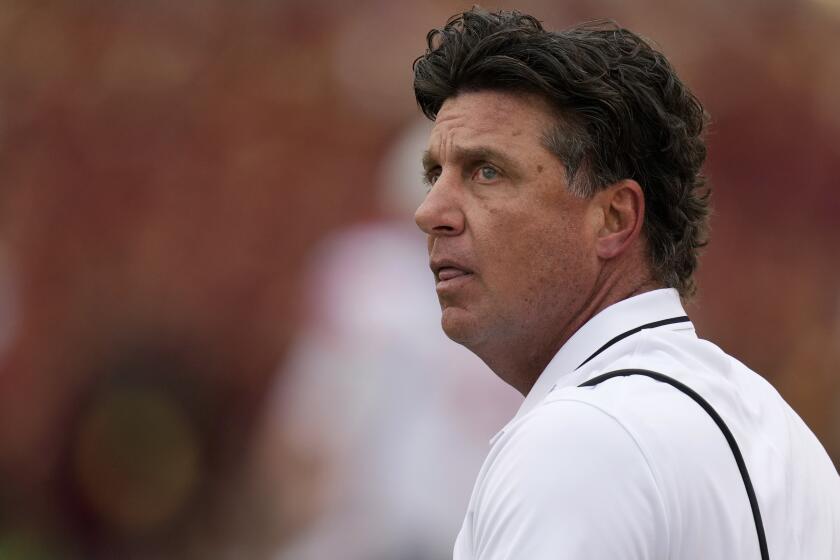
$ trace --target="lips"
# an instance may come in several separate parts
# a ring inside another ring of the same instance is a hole
[[[430,264],[430,267],[434,273],[438,286],[455,283],[457,280],[466,278],[472,275],[472,270],[459,262],[449,259],[433,259]]]
[[[470,273],[463,270],[457,268],[451,267],[445,267],[438,270],[437,277],[439,281],[444,281],[453,279],[458,277],[463,276]]]

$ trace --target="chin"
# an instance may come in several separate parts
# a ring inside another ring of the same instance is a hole
[[[465,310],[458,308],[449,307],[443,310],[441,320],[442,331],[453,341],[468,347],[477,340],[478,330],[476,318]]]

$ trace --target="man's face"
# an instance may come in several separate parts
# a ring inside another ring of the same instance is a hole
[[[428,236],[429,255],[442,312],[442,326],[448,336],[481,356],[508,346],[512,350],[540,351],[551,345],[588,300],[597,277],[598,263],[594,247],[597,226],[590,200],[569,193],[564,164],[544,147],[542,137],[556,119],[543,100],[530,96],[487,91],[464,93],[447,100],[439,111],[423,161],[431,189],[415,215],[416,222]]]

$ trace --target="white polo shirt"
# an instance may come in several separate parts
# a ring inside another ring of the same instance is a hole
[[[768,382],[711,343],[698,338],[674,289],[650,291],[610,306],[588,321],[558,352],[534,385],[514,419],[491,442],[491,450],[479,473],[454,553],[454,560],[660,560],[760,560],[757,532],[745,487],[729,445],[711,417],[693,400],[672,386],[643,376],[613,378],[594,387],[578,388],[580,384],[603,373],[624,369],[646,369],[664,374],[686,384],[709,402],[729,427],[743,455],[761,510],[771,560],[840,560],[840,478],[829,457],[811,431]],[[620,337],[650,323],[660,324]]]

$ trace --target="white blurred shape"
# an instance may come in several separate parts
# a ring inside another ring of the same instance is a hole
[[[381,184],[380,201],[383,212],[387,215],[399,220],[403,219],[410,221],[415,211],[425,197],[427,189],[423,181],[422,154],[426,148],[433,123],[425,118],[418,118],[410,123],[394,144],[389,155],[380,167],[380,180]]]

